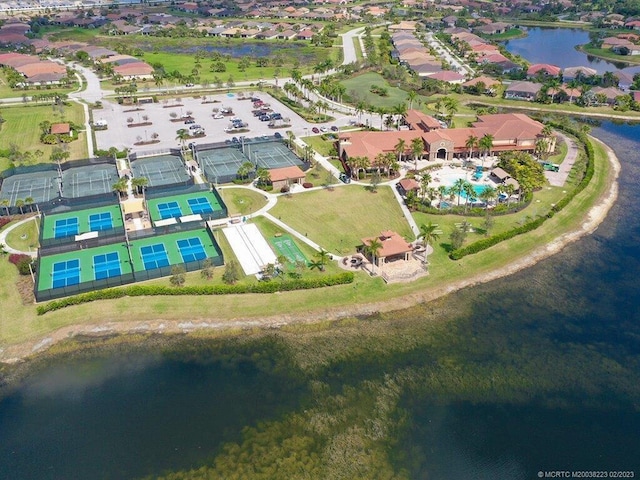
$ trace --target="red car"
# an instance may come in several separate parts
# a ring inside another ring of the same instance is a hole
[[[317,127],[313,127],[312,130],[312,132],[317,134],[321,132],[320,131]]]

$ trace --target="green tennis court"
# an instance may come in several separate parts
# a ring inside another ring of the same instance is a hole
[[[124,227],[121,210],[119,205],[111,205],[96,208],[79,210],[56,214],[44,215],[42,223],[42,239],[48,239],[69,237],[93,231],[97,232],[105,230]]]
[[[208,258],[223,257],[217,244],[207,229],[203,228],[195,230],[185,231],[170,234],[150,237],[130,242],[131,255],[135,272],[150,270],[202,260]]]
[[[45,256],[40,258],[37,289],[41,291],[60,288],[67,288],[71,289],[80,284],[133,273],[126,244],[112,244],[107,246],[91,248],[60,254]]]
[[[154,222],[170,218],[176,218],[184,216],[201,214],[205,218],[210,214],[224,210],[217,197],[211,191],[202,191],[180,195],[173,195],[169,197],[164,197],[147,199],[147,206],[151,220]]]
[[[307,263],[307,259],[289,235],[280,235],[282,236],[270,238],[270,242],[277,251],[279,256],[281,255],[286,257],[288,261],[292,265],[299,261]]]

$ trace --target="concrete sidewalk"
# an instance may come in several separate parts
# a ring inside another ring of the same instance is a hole
[[[9,253],[10,254],[20,254],[29,255],[34,258],[37,257],[37,251],[33,252],[21,251],[13,248],[7,245],[6,240],[7,235],[13,230],[18,227],[38,217],[39,216],[29,217],[19,221],[15,224],[11,225],[0,232],[0,248]]]

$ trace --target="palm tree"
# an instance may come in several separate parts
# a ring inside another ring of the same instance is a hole
[[[418,169],[417,162],[418,164],[418,159],[423,153],[424,149],[424,145],[422,137],[415,137],[411,142],[411,150],[414,157],[414,169],[417,173]]]
[[[406,150],[406,142],[404,139],[400,138],[394,147],[394,151],[396,154],[399,162],[401,161],[404,154]]]
[[[186,142],[190,137],[189,133],[187,129],[180,129],[175,133],[177,133],[176,140],[180,141],[182,150],[184,152]]]
[[[457,203],[458,207],[460,202],[460,198],[465,188],[465,184],[468,182],[464,179],[462,178],[458,178],[454,183],[450,190],[450,192],[456,194],[458,198]]]
[[[257,181],[258,185],[263,186],[265,186],[269,184],[271,180],[270,173],[266,168],[262,167],[261,167],[257,169],[256,174]]]
[[[431,175],[428,173],[424,173],[421,177],[421,181],[420,184],[422,197],[423,201],[425,197],[430,183],[432,179]]]
[[[478,137],[477,137],[472,134],[467,138],[465,145],[465,147],[469,149],[468,162],[471,158],[473,153],[473,149],[478,146],[479,142],[479,141]]]
[[[10,203],[8,199],[4,199],[0,201],[0,207],[5,208],[6,212],[6,215],[9,216],[10,214],[9,207]]]
[[[403,117],[405,117],[407,113],[407,106],[404,102],[399,104],[395,105],[392,109],[393,114],[397,116],[397,121],[396,123],[398,131],[400,127],[400,123]]]
[[[374,238],[369,240],[364,249],[365,254],[371,257],[372,266],[375,267],[377,258],[379,253],[383,246],[381,242],[378,238]]]
[[[23,209],[25,202],[21,199],[17,199],[15,202],[15,206],[19,208],[21,215],[23,212],[24,214]]]
[[[317,260],[320,264],[320,270],[324,272],[324,268],[328,261],[330,257],[329,253],[325,250],[321,248],[315,255],[315,256]]]
[[[413,108],[413,103],[416,99],[417,98],[417,94],[415,90],[408,91],[407,98],[409,106],[408,108],[411,109]]]
[[[493,146],[494,137],[490,134],[485,134],[480,140],[478,145],[480,149],[484,155],[482,162],[482,166],[484,169],[484,163],[486,160],[487,154],[490,153]]]
[[[26,198],[25,197],[24,203],[25,201],[25,205],[29,205],[30,207],[30,211],[33,211],[33,205],[35,202],[35,201],[32,196],[31,198],[30,196]]]
[[[112,189],[117,192],[119,196],[127,192],[128,187],[128,183],[126,177],[121,177],[117,182],[112,185]]]
[[[474,189],[472,184],[465,180],[464,187],[463,191],[465,195],[465,212],[466,214],[467,207],[470,199],[475,198],[476,193]]]
[[[447,195],[448,194],[448,190],[446,186],[442,185],[440,185],[437,190],[440,201],[439,206],[439,208],[441,208],[441,204],[444,199]]]
[[[479,195],[479,197],[485,204],[485,210],[488,209],[489,203],[496,198],[498,194],[496,190],[496,189],[493,188],[487,185]]]
[[[145,177],[136,177],[131,180],[132,189],[133,188],[135,188],[138,193],[145,188],[148,184],[148,179]]]
[[[438,229],[438,225],[434,225],[431,221],[426,224],[421,224],[419,228],[420,229],[417,239],[422,240],[425,246],[424,261],[424,265],[428,264],[427,263],[427,259],[429,244],[435,242],[439,238],[440,232]]]

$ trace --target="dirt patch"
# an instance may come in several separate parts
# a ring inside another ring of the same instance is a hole
[[[29,276],[19,276],[16,283],[16,287],[20,295],[23,305],[33,305],[35,302],[33,283]]]

